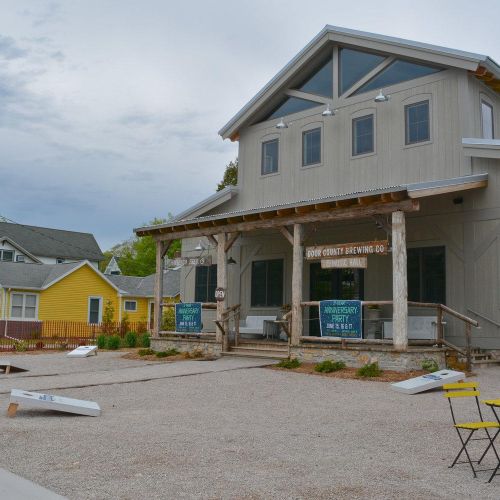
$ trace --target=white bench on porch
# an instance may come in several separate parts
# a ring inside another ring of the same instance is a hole
[[[426,339],[437,340],[437,317],[433,316],[408,316],[408,339],[419,340]],[[383,335],[384,339],[393,339],[393,328],[392,321],[383,321]]]
[[[248,315],[245,320],[240,320],[239,332],[241,336],[246,334],[253,335],[258,335],[265,336],[264,323],[266,321],[275,321],[277,318],[277,316],[254,316]]]

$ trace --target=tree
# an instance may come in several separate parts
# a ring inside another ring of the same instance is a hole
[[[217,192],[222,190],[227,186],[233,186],[237,185],[238,171],[238,158],[236,158],[235,161],[230,161],[230,163],[226,166],[222,181],[218,184],[217,188]]]
[[[156,241],[150,236],[139,237],[134,236],[129,239],[116,245],[104,253],[106,259],[100,264],[103,271],[111,258],[114,254],[118,259],[118,264],[123,275],[136,276],[147,276],[156,272]],[[181,244],[180,240],[174,240],[169,249],[167,256],[171,258],[181,248]],[[146,225],[154,225],[166,223],[168,219],[155,218]],[[169,213],[169,219],[173,218]]]

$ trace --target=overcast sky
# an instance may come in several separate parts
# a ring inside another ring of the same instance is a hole
[[[265,1],[71,0],[0,0],[0,215],[26,224],[93,232],[103,250],[131,236],[132,229],[154,218],[181,211],[213,193],[227,163],[237,156],[237,145],[221,139],[216,132],[327,23],[487,54],[500,63],[500,1],[363,1]]]

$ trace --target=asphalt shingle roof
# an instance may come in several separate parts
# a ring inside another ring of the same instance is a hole
[[[17,224],[4,222],[0,222],[0,238],[5,237],[9,238],[26,250],[35,256],[58,257],[67,259],[99,261],[105,259],[93,235],[89,233],[85,233]]]
[[[22,263],[0,262],[0,286],[6,288],[10,287],[17,288],[23,288],[23,287],[40,289],[44,287],[61,276],[81,265],[81,262],[62,264],[36,264]]]
[[[155,274],[143,277],[116,275],[107,275],[106,277],[121,290],[134,297],[149,297],[154,295]],[[174,297],[180,293],[180,270],[164,270],[163,287],[163,297]]]

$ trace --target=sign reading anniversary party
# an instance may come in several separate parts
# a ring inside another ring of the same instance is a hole
[[[329,337],[350,338],[362,338],[362,303],[358,300],[325,300],[319,302],[319,315],[321,336]]]
[[[201,332],[202,324],[201,320],[202,304],[198,302],[194,303],[175,303],[175,312],[176,332],[182,332],[197,333]]]

